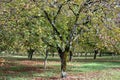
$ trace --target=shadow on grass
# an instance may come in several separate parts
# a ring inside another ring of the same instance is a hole
[[[105,56],[101,57],[97,57],[97,59],[93,59],[93,57],[86,57],[88,58],[82,57],[75,57],[74,56],[73,61],[82,62],[120,62],[120,58],[118,58],[119,56],[118,57],[114,57],[114,58],[110,56]]]
[[[15,80],[17,80],[21,77],[26,78],[39,77],[37,76],[41,77],[52,76],[53,74],[49,72],[53,71],[55,70],[51,67],[49,67],[45,70],[44,71],[43,65],[34,65],[32,66],[28,64],[28,65],[21,64],[19,63],[14,63],[13,61],[11,62],[6,62],[4,66],[0,67],[0,80],[2,79],[3,80],[13,80],[11,79],[17,77],[19,78]],[[20,61],[18,60],[14,59],[16,60],[14,61]],[[49,71],[48,72],[48,73],[45,72]],[[25,80],[27,79],[22,79]]]
[[[40,73],[44,72],[42,68],[43,67],[35,67],[37,66],[33,67],[35,66],[31,67],[29,66],[19,65],[17,64],[16,66],[4,67],[0,67],[0,76],[24,76],[22,75],[27,76],[31,76],[29,75],[33,76],[30,74],[36,72]]]
[[[44,56],[42,57],[33,57],[33,59],[31,60],[28,59],[27,56],[12,56],[8,57],[2,57],[5,59],[9,61],[16,61],[14,60],[19,61],[23,61],[27,60],[32,61],[44,61]],[[48,59],[46,60],[51,61],[60,61],[60,58],[58,57],[50,57],[52,56],[48,57]]]

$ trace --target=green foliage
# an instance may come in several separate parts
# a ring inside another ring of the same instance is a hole
[[[49,0],[48,2],[44,1],[36,1],[36,2],[29,0],[14,0],[10,2],[0,2],[0,31],[0,51],[4,51],[6,50],[11,52],[12,51],[16,52],[25,51],[30,48],[37,49],[35,50],[44,52],[44,50],[48,44],[55,48],[58,46],[64,51],[68,41],[69,42],[72,43],[73,48],[75,48],[75,51],[93,51],[95,47],[96,48],[99,48],[101,50],[106,50],[118,53],[120,53],[119,49],[120,47],[120,38],[119,40],[120,34],[120,30],[118,26],[120,24],[114,21],[114,19],[118,18],[117,14],[119,13],[119,8],[115,7],[117,6],[112,3],[116,3],[112,0],[108,1],[100,1],[102,2],[96,1],[96,2],[92,0],[93,1],[75,0],[74,1],[56,0],[57,1]],[[44,10],[47,12],[48,16],[54,24],[57,30],[60,34],[58,34],[49,22],[46,17],[48,17],[44,14]],[[79,14],[78,19],[76,22],[76,15],[77,15]],[[76,28],[74,31],[73,27],[77,24]],[[82,10],[78,13],[79,9],[80,8]],[[60,37],[61,35],[62,39],[61,41]],[[70,35],[72,35],[71,39]],[[62,6],[61,8],[59,7]]]

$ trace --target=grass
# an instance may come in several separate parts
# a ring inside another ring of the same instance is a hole
[[[75,63],[70,63],[73,65],[68,65],[68,72],[75,73],[84,72],[97,71],[108,69],[115,68],[120,68],[120,63],[118,62],[113,62],[115,63],[111,62],[89,62],[85,63],[85,62],[80,63],[78,62],[73,62]]]
[[[95,77],[91,80],[119,80],[120,78],[120,72],[116,70],[113,70],[109,69],[107,70],[103,70],[101,74],[99,74],[99,77]]]
[[[3,77],[1,78],[0,79],[1,80],[30,80],[30,78],[26,78],[22,77],[23,78],[19,77]]]
[[[43,57],[41,58],[36,57],[31,61],[27,60],[27,56],[22,57],[20,56],[15,56],[11,57],[5,57],[5,60],[6,58],[8,62],[6,63],[4,67],[0,67],[0,80],[31,80],[37,78],[50,79],[48,78],[55,77],[60,77],[60,62],[58,57],[53,58],[51,57],[48,58],[48,61],[47,68],[45,71],[43,68]],[[68,62],[67,69],[68,75],[79,76],[79,74],[84,74],[84,76],[88,76],[87,78],[90,76],[94,76],[89,78],[91,79],[90,80],[119,80],[120,76],[120,63],[118,58],[115,62],[115,58],[113,61],[109,58],[111,57],[104,57],[106,59],[103,59],[103,57],[96,60],[90,59],[92,58],[87,58],[87,60],[83,58],[77,58],[79,57],[75,58],[74,58],[73,62]],[[97,73],[95,72],[99,72],[99,76],[97,77],[95,77],[93,73]],[[26,64],[22,64],[25,63],[27,63]],[[118,69],[118,70],[115,69],[119,68]],[[25,62],[30,62],[28,63]],[[85,79],[88,80],[89,80],[89,79]]]

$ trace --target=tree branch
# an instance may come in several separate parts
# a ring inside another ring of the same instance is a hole
[[[55,24],[57,17],[61,11],[62,8],[64,4],[61,4],[59,7],[59,8],[56,15],[55,15],[53,19]]]
[[[47,12],[44,10],[43,10],[46,16],[46,17],[53,28],[53,29],[57,34],[59,36],[60,40],[64,40],[63,39],[60,33],[57,29],[54,23],[53,21],[52,23],[52,21],[49,17]]]
[[[72,29],[69,37],[71,37],[68,39],[70,39],[68,44],[71,45],[73,40],[74,34],[75,32],[76,34],[77,22],[79,18],[80,13],[84,7],[84,4],[86,3],[82,4],[83,5],[79,6],[79,9],[76,15],[75,16],[75,21]]]
[[[71,7],[70,5],[69,8],[75,16],[77,15]]]
[[[85,2],[81,5],[80,4],[79,9],[76,15],[75,13],[71,8],[70,10],[74,13],[75,17],[75,21],[72,29],[69,36],[69,40],[66,45],[67,45],[71,46],[74,39],[75,40],[78,38],[78,35],[75,34],[77,34],[77,30],[76,29],[78,25],[77,23],[79,18],[80,14],[84,8],[84,7],[88,6],[86,5],[87,1]],[[90,4],[91,4],[91,3],[90,2]],[[74,37],[75,37],[76,38],[74,38]]]
[[[54,17],[53,20],[55,24],[57,17],[60,13],[62,8],[65,4],[65,3],[70,1],[72,0],[68,0],[64,2],[59,6],[57,13]]]
[[[48,43],[43,37],[41,38],[43,42],[47,45],[51,47],[56,48],[56,47],[50,44],[49,45],[49,41]]]

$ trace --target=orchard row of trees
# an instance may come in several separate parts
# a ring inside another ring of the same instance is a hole
[[[32,54],[36,51],[41,53],[42,54],[46,54],[46,60],[48,53],[48,51],[54,52],[58,52],[61,62],[61,76],[64,77],[66,76],[66,71],[67,57],[70,53],[71,57],[73,52],[87,52],[94,51],[94,49],[97,54],[98,50],[102,51],[109,51],[118,54],[120,53],[120,17],[119,12],[120,10],[118,2],[114,0],[23,0],[1,0],[0,3],[0,52],[1,52],[5,51],[10,53],[13,52],[19,53],[20,52],[28,52],[29,56],[28,54],[29,59],[32,59]]]

